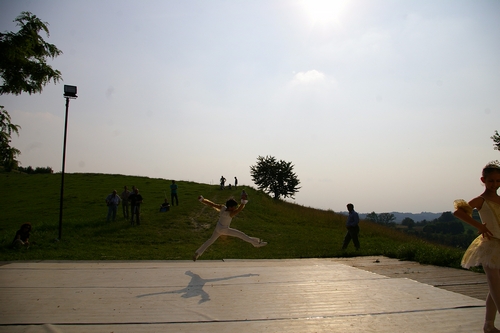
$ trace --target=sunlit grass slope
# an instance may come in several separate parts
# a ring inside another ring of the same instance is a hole
[[[199,203],[196,198],[201,194],[216,203],[222,203],[232,196],[239,200],[239,194],[244,187],[251,200],[244,210],[233,221],[232,226],[252,236],[261,238],[269,242],[266,247],[256,248],[238,239],[222,236],[199,260],[213,260],[234,258],[247,259],[314,258],[352,256],[380,255],[444,266],[458,267],[463,251],[429,243],[381,226],[364,221],[360,223],[361,250],[355,251],[352,243],[346,252],[340,249],[345,232],[344,224],[346,217],[335,212],[315,209],[281,201],[275,201],[267,195],[248,186],[240,186],[236,189],[220,190],[218,186],[177,180],[180,205],[172,207],[168,213],[160,213],[159,208],[166,194],[170,202],[169,186],[170,180],[120,175],[98,174],[65,174],[62,238],[58,241],[61,174],[43,174],[29,175],[17,173],[0,173],[3,192],[2,204],[3,220],[0,226],[0,260],[183,260],[190,259],[195,250],[211,235],[218,216],[216,211]],[[132,226],[124,219],[119,206],[117,221],[106,223],[107,208],[103,199],[115,188],[120,194],[124,185],[138,187],[144,199],[142,210],[142,225]],[[23,222],[30,222],[33,226],[31,238],[32,245],[29,249],[13,250],[10,245],[17,229]]]

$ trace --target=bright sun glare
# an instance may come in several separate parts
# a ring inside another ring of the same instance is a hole
[[[304,7],[305,11],[314,25],[318,25],[317,24],[325,26],[330,25],[340,25],[340,18],[345,9],[347,4],[348,4],[349,0],[302,0],[302,6]]]

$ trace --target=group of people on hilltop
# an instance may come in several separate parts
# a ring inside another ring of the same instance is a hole
[[[125,219],[130,219],[131,224],[134,225],[135,224],[140,225],[140,208],[143,201],[142,195],[139,193],[139,189],[133,185],[131,192],[126,185],[123,191],[119,196],[116,190],[112,190],[114,191],[106,197],[105,201],[108,207],[107,222],[114,221],[116,220],[117,209],[120,203],[122,203],[122,207],[123,215]],[[130,215],[129,212],[129,206],[130,208]]]
[[[118,207],[121,202],[122,206],[123,217],[131,222],[132,225],[136,224],[140,226],[141,218],[140,219],[141,211],[141,205],[143,202],[143,198],[136,186],[132,186],[132,191],[129,190],[127,186],[124,186],[123,192],[119,195],[115,189],[106,197],[105,201],[108,207],[107,222],[115,221]],[[178,186],[173,179],[170,187],[171,199],[172,205],[178,205],[178,197],[177,192]],[[170,207],[167,198],[161,205],[161,211],[168,211]]]
[[[221,176],[220,181],[220,189],[223,190],[224,190],[226,186],[225,184],[226,182],[226,178],[223,176]],[[238,185],[238,181],[237,177],[234,177],[234,188],[236,189]],[[231,189],[232,189],[232,185],[230,184],[228,184],[228,188]]]

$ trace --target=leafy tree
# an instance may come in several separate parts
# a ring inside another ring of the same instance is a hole
[[[415,222],[415,226],[420,226],[422,227],[428,224],[430,222],[425,219],[424,220],[417,222]]]
[[[446,211],[448,212],[443,212],[439,218],[438,217],[437,221],[442,222],[450,222],[457,221],[457,218],[455,217],[451,211]]]
[[[393,224],[396,219],[396,217],[391,213],[382,213],[378,215],[378,223],[388,225]]]
[[[365,219],[373,222],[376,223],[388,226],[394,225],[395,223],[396,217],[391,213],[383,213],[377,214],[374,212],[371,213],[366,215]]]
[[[53,59],[63,53],[55,45],[47,43],[39,34],[42,30],[49,36],[48,23],[42,21],[34,15],[29,12],[23,12],[14,20],[21,29],[17,32],[10,32],[0,33],[0,76],[3,80],[3,84],[0,88],[0,95],[9,93],[19,95],[24,91],[30,94],[41,92],[43,87],[52,80],[55,84],[62,79],[60,71],[54,69],[45,62],[49,57]]]
[[[269,194],[274,193],[274,199],[280,199],[280,197],[289,197],[293,199],[293,195],[301,188],[297,186],[301,183],[300,182],[297,176],[293,171],[293,166],[291,162],[286,162],[282,160],[277,161],[275,157],[268,156],[264,157],[260,156],[257,159],[257,164],[250,167],[252,179],[259,189],[264,191]]]
[[[434,224],[428,224],[423,227],[422,231],[426,233],[434,233],[436,231],[435,228]]]
[[[29,12],[23,12],[14,20],[21,29],[16,33],[12,32],[0,33],[0,77],[3,81],[0,87],[0,94],[11,94],[20,95],[23,91],[30,94],[35,93],[40,93],[45,85],[52,80],[55,84],[62,79],[60,71],[52,69],[46,62],[47,57],[54,58],[63,53],[55,45],[46,43],[39,33],[43,30],[49,37],[48,23],[44,22]],[[0,122],[1,128],[0,151],[0,162],[7,171],[18,168],[19,164],[16,158],[21,154],[20,150],[10,146],[12,132],[19,135],[20,126],[11,123],[11,117],[4,107],[0,105]]]
[[[409,230],[413,229],[413,228],[415,225],[415,221],[412,219],[408,217],[407,217],[402,220],[401,225],[407,226]]]
[[[0,106],[0,162],[7,172],[17,168],[18,164],[17,157],[21,152],[15,148],[10,145],[11,141],[11,137],[12,133],[19,135],[20,126],[11,123],[11,118],[7,111],[5,110],[3,106]]]
[[[465,230],[463,223],[457,220],[455,221],[445,222],[443,228],[443,233],[446,233],[456,235],[464,234]]]
[[[365,219],[375,223],[378,223],[378,216],[374,211],[366,215]]]
[[[492,139],[494,143],[494,149],[500,151],[500,135],[497,130],[494,135],[490,137]]]
[[[429,233],[433,233],[447,235],[458,235],[462,234],[466,231],[462,222],[456,219],[453,221],[440,221],[438,218],[431,223],[427,225],[423,229],[423,231]]]

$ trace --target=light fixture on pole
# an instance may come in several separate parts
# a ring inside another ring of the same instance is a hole
[[[58,240],[60,240],[62,236],[62,225],[63,203],[64,186],[65,166],[66,145],[67,131],[68,117],[69,103],[69,99],[76,99],[77,97],[76,93],[77,93],[77,86],[64,85],[64,95],[63,95],[66,100],[65,126],[64,131],[63,147],[62,168],[61,188],[60,195],[60,203],[59,226],[59,236]]]

